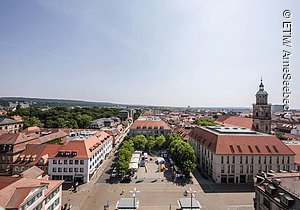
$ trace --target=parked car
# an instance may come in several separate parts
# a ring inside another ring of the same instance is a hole
[[[125,176],[125,178],[124,176],[120,182],[123,183],[130,183],[131,181],[131,177],[129,176]]]
[[[116,168],[114,168],[111,174],[112,179],[113,178],[117,176],[118,174],[116,170]]]

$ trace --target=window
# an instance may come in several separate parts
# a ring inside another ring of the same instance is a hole
[[[269,164],[272,164],[272,157],[270,155],[269,160]]]
[[[69,164],[73,165],[71,164],[73,164],[73,160],[69,160]]]
[[[248,164],[248,156],[246,156],[246,164]]]
[[[261,157],[259,155],[258,164],[261,164]]]
[[[79,160],[75,160],[75,165],[78,165],[79,164]]]
[[[58,169],[54,167],[53,170],[53,172],[56,172],[57,170]]]
[[[229,164],[229,156],[227,156],[227,164]]]
[[[242,164],[243,158],[244,157],[240,156],[240,164]]]
[[[235,165],[231,165],[231,173],[235,173]]]
[[[232,163],[235,164],[235,156],[233,156],[232,159]]]
[[[224,156],[221,156],[221,164],[225,163],[224,162]]]
[[[250,165],[250,173],[253,173],[253,165]]]
[[[62,164],[62,160],[58,160],[58,164]]]
[[[74,168],[74,171],[77,172],[78,172],[78,168]]]
[[[252,165],[254,161],[254,157],[252,156],[251,156],[251,163]]]
[[[279,156],[277,156],[277,164],[279,164]]]
[[[69,172],[73,172],[73,168],[69,168]]]
[[[243,173],[243,165],[241,165],[240,168],[240,173]]]
[[[221,165],[221,173],[225,173],[225,166],[223,165]]]
[[[80,160],[80,164],[83,165],[84,164],[84,160]]]
[[[60,166],[58,169],[58,172],[62,172],[62,168]]]
[[[84,168],[80,168],[80,172],[84,172]]]
[[[53,162],[53,164],[57,164],[57,160],[54,159]]]
[[[64,164],[68,164],[68,160],[64,160]]]
[[[64,172],[68,172],[68,168],[64,168]]]

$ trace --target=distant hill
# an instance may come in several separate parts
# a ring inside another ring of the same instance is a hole
[[[15,97],[1,97],[0,100],[0,105],[7,106],[8,104],[8,102],[26,102],[30,103],[34,105],[41,106],[91,106],[89,107],[96,106],[122,106],[121,104],[117,104],[106,102],[93,102],[78,100],[57,99],[49,99],[35,98]]]

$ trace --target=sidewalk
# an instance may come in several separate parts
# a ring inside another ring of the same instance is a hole
[[[76,193],[67,191],[68,190],[63,191],[62,196],[62,205],[65,205],[63,204],[68,203],[68,198],[70,199],[70,203],[72,206],[72,210],[79,210],[82,205],[89,196],[90,191],[93,189],[94,185],[97,181],[99,177],[104,171],[106,168],[111,162],[113,158],[113,152],[111,152],[108,157],[103,163],[91,179],[89,183],[86,183],[79,186],[79,190]]]

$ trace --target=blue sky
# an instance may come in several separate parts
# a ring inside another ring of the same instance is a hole
[[[255,100],[255,95],[262,76],[269,95],[269,101],[274,104],[280,104],[282,100],[282,35],[283,9],[291,9],[293,22],[291,71],[292,75],[292,94],[291,107],[300,108],[300,58],[300,11],[300,1],[296,0],[285,1],[277,0],[223,0],[218,1],[186,0],[123,0],[101,1],[91,0],[79,1],[73,0],[55,1],[23,1],[9,0],[0,2],[0,96],[17,96],[51,98],[79,99],[91,101],[105,101],[129,104],[164,105],[179,106],[241,106],[250,107]]]

